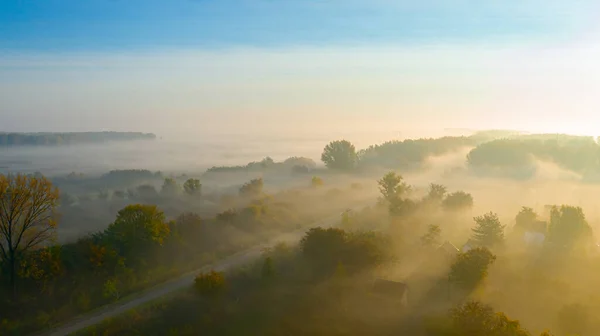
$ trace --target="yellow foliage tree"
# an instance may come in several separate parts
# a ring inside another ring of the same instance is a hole
[[[0,255],[9,275],[11,285],[16,296],[16,276],[18,271],[19,261],[27,252],[40,246],[52,237],[56,226],[55,215],[55,209],[59,202],[59,192],[50,181],[42,176],[28,176],[20,174],[14,175],[0,175]]]

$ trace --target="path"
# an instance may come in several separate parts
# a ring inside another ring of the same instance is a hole
[[[282,242],[290,244],[297,243],[305,233],[307,229],[303,228],[296,231],[284,234],[269,242],[235,254],[219,261],[213,265],[209,265],[187,273],[175,279],[149,289],[130,299],[106,306],[90,313],[79,317],[67,323],[52,330],[37,335],[40,336],[65,336],[97,324],[108,318],[114,317],[140,306],[181,289],[192,285],[195,277],[198,273],[208,271],[212,269],[221,271],[236,267],[244,264],[259,257],[264,249],[275,245]],[[339,214],[335,215],[313,226],[330,227],[339,219]]]

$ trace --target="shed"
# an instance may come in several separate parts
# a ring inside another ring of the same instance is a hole
[[[401,282],[382,279],[376,279],[373,284],[373,288],[372,289],[373,293],[380,295],[392,300],[395,300],[403,306],[407,306],[408,302],[408,284]]]

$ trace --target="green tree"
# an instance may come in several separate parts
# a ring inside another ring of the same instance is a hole
[[[388,172],[378,181],[379,189],[382,195],[383,199],[387,202],[390,213],[394,215],[400,215],[405,213],[410,209],[411,201],[403,197],[411,190],[410,186],[403,181],[403,177],[401,175],[394,172]]]
[[[105,231],[106,235],[116,246],[123,256],[131,256],[134,252],[141,253],[152,246],[161,245],[170,234],[170,228],[169,223],[165,221],[165,214],[153,205],[147,205],[135,204],[126,207],[119,211],[115,220]]]
[[[9,281],[16,297],[16,278],[20,261],[28,252],[37,248],[46,242],[52,237],[56,227],[55,210],[59,203],[60,196],[58,189],[54,187],[50,181],[43,177],[36,177],[19,174],[15,175],[0,175],[0,255],[2,263],[9,275]]]
[[[431,183],[429,187],[428,193],[425,198],[426,201],[428,201],[437,203],[441,203],[446,195],[447,191],[446,187],[440,184]]]
[[[473,207],[473,198],[470,194],[463,191],[457,191],[446,196],[442,203],[443,209],[450,211],[458,211],[470,209]]]
[[[197,275],[194,281],[194,288],[203,296],[210,299],[216,299],[224,293],[226,286],[225,277],[223,273],[212,270],[207,273],[201,273]]]
[[[526,231],[530,230],[537,221],[538,214],[530,207],[522,207],[522,208],[515,218],[515,228],[519,230]]]
[[[495,262],[496,258],[488,249],[479,247],[471,250],[465,253],[461,253],[451,267],[449,275],[449,282],[464,290],[470,291],[476,288],[487,276],[489,266]]]
[[[315,271],[319,273],[326,273],[334,270],[343,253],[347,237],[346,232],[340,229],[332,228],[325,229],[321,228],[311,228],[304,236],[301,240],[300,247],[303,255],[308,261]]]
[[[403,177],[401,175],[394,172],[387,172],[378,182],[380,192],[385,200],[391,203],[405,195],[409,190],[410,192],[410,187],[403,181]]]
[[[476,243],[479,246],[490,248],[497,246],[503,243],[504,239],[504,226],[501,224],[497,214],[490,212],[474,218],[476,225],[472,230],[473,234],[472,238]]]
[[[431,224],[433,225],[429,225],[427,233],[421,237],[421,243],[425,246],[430,247],[435,246],[439,246],[441,242],[440,241],[441,230],[439,225]]]
[[[346,170],[346,171],[354,169],[357,163],[357,155],[356,151],[355,146],[348,141],[344,140],[340,140],[331,142],[325,147],[321,156],[321,160],[324,162],[327,167],[331,169],[342,170]]]
[[[592,230],[587,221],[583,212],[582,208],[572,206],[562,205],[560,208],[556,206],[552,207],[548,234],[549,241],[557,247],[566,248],[571,248],[575,247],[577,243],[589,243],[592,238]],[[584,244],[579,246],[586,246]]]
[[[264,183],[262,178],[256,178],[258,179],[253,179],[250,181],[246,183],[241,187],[240,186],[239,192],[241,196],[252,196],[252,197],[261,195],[263,191]]]
[[[120,293],[118,289],[118,285],[116,280],[114,279],[109,279],[104,283],[103,288],[103,295],[106,299],[110,299],[111,301],[115,301],[119,300],[120,296]]]
[[[476,301],[469,301],[450,310],[450,314],[452,321],[454,335],[469,336],[530,336],[530,333],[521,326],[519,321],[510,319],[503,313],[495,313],[491,307]]]
[[[201,194],[201,188],[202,186],[199,180],[191,178],[187,180],[186,181],[183,186],[184,190],[188,195],[197,196]]]

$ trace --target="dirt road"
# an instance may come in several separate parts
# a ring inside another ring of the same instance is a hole
[[[106,306],[90,313],[79,317],[67,323],[52,330],[37,335],[40,336],[63,336],[68,335],[97,324],[108,318],[114,317],[159,298],[181,289],[192,285],[195,277],[198,273],[211,270],[212,269],[222,271],[242,265],[252,260],[257,259],[265,248],[273,246],[278,243],[283,242],[290,244],[294,244],[298,242],[308,229],[304,228],[296,231],[284,234],[269,242],[238,253],[221,260],[212,265],[209,265],[183,275],[175,279],[149,289],[128,300],[120,301],[114,304]],[[339,218],[339,213],[313,225],[324,227],[333,226]]]

